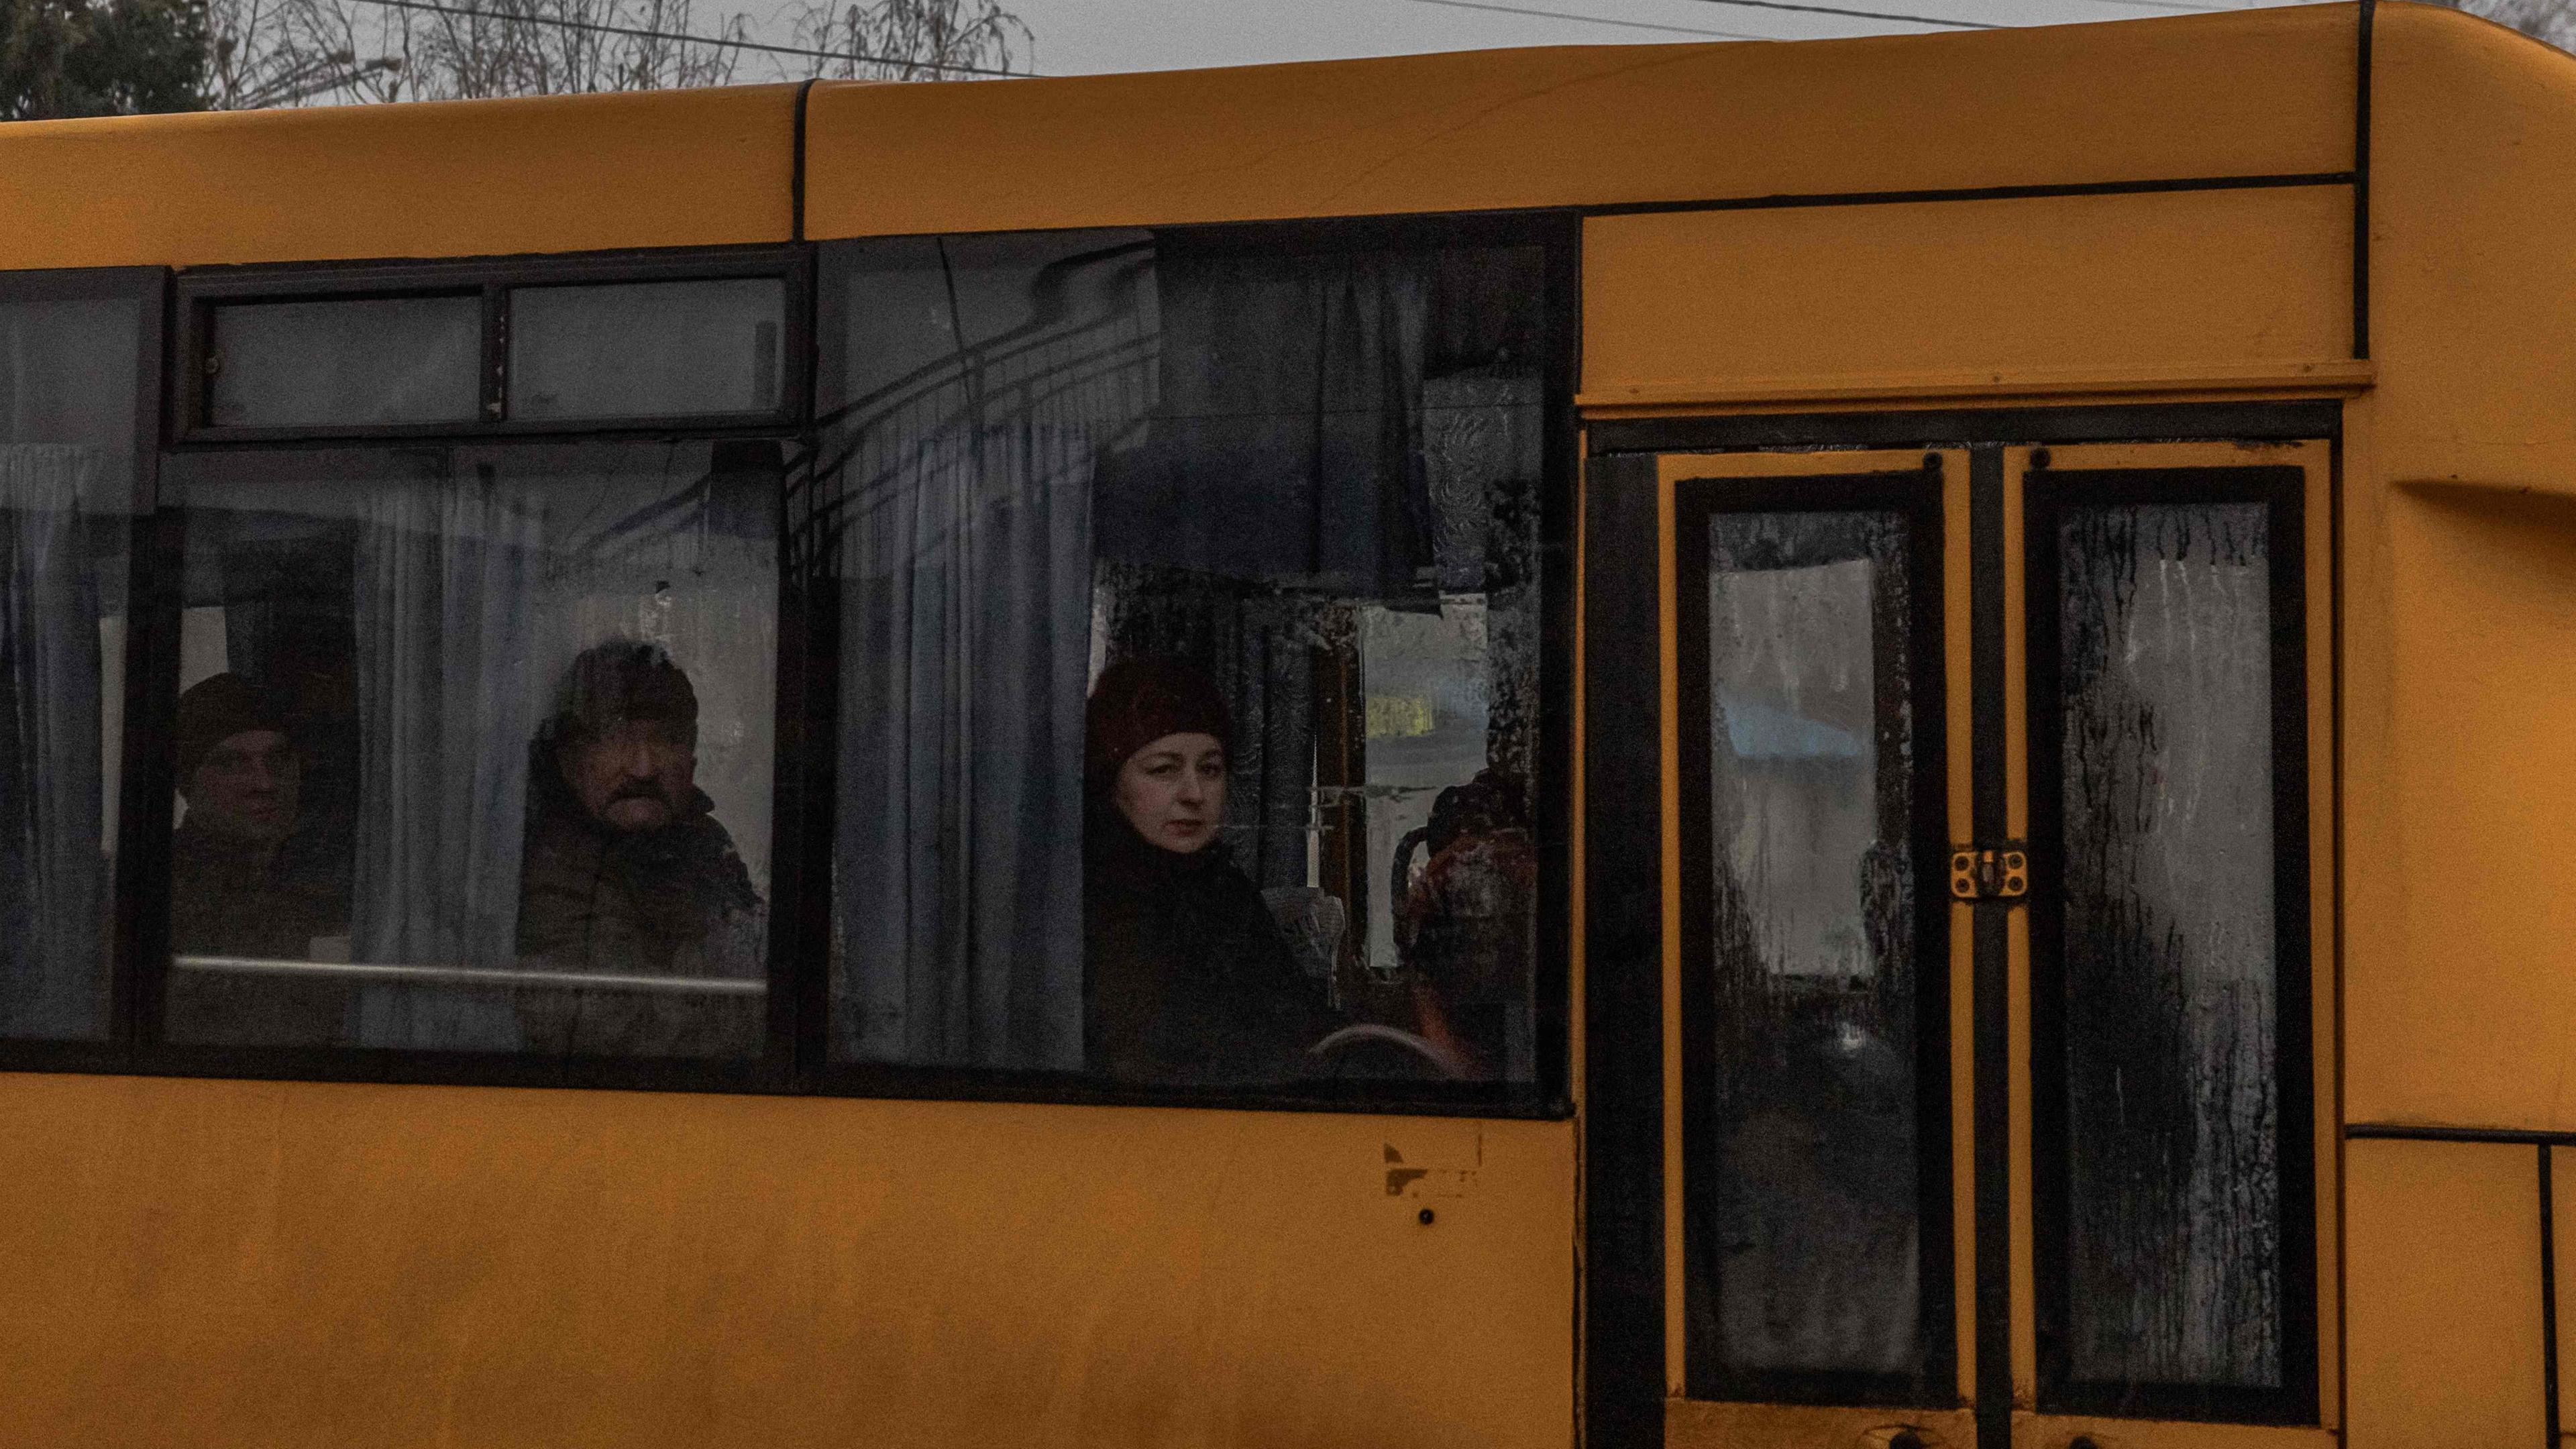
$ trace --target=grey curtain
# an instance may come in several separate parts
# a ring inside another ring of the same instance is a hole
[[[507,965],[515,954],[528,753],[519,743],[532,738],[550,692],[539,672],[543,560],[541,514],[483,467],[454,478],[427,477],[369,490],[360,501],[353,619],[357,641],[361,800],[355,831],[352,955],[358,961],[434,965]],[[359,993],[357,1038],[366,1045],[508,1050],[519,1045],[518,1017],[507,1001],[424,987],[372,986]]]
[[[1101,457],[1126,443],[1154,401],[1156,312],[1149,255],[1128,235],[1079,235],[890,243],[870,281],[879,310],[863,313],[850,339],[854,383],[824,501],[804,524],[838,580],[843,658],[834,890],[837,966],[832,1016],[836,1052],[865,1060],[1068,1069],[1081,1065],[1083,713],[1090,655],[1093,485]],[[877,345],[872,325],[899,321],[916,350]],[[924,314],[943,347],[917,349]]]
[[[101,723],[104,666],[96,581],[89,557],[93,520],[82,504],[100,486],[100,450],[69,444],[0,444],[0,941],[7,942],[5,989],[0,989],[0,1034],[56,1037],[92,1034],[104,1023],[106,975],[102,967],[107,889]]]

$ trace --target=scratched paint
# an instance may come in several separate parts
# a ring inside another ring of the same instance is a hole
[[[2261,504],[2194,504],[2071,508],[2060,522],[2065,927],[2070,1313],[2067,1365],[2076,1378],[2093,1382],[2263,1386],[2281,1382],[2275,934],[2269,541]]]

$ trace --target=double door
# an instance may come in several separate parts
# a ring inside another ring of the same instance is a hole
[[[2249,1424],[2302,1443],[2331,1422],[2330,1226],[2316,1206],[2333,1167],[2318,1134],[2329,910],[2328,445],[2294,441],[1676,453],[1597,459],[1587,481],[1587,869],[1595,883],[1586,963],[1594,1237],[1592,1372],[1619,1379],[1605,1354],[1654,1359],[1667,1443],[2044,1445],[2201,1443]]]

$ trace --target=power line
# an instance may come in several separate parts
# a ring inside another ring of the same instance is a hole
[[[1413,0],[1420,3],[1472,10],[1574,21],[1612,27],[1740,40],[1769,40],[1773,37],[1699,28],[1612,19],[1601,17],[1480,2],[1480,0]]]
[[[1720,4],[1778,11],[1822,14],[1844,17],[1904,22],[1953,28],[1989,30],[2017,28],[1998,24],[1898,13],[1870,11],[1814,4],[1792,3],[1788,0],[1700,0],[1700,3]]]
[[[384,7],[514,23],[547,25],[573,30],[830,60],[842,60],[993,77],[1024,77],[1038,74],[1032,71],[1016,71],[962,64],[911,60],[838,51],[776,45],[744,39],[707,36],[604,24],[561,17],[509,13],[440,4],[430,0],[359,0],[363,3]]]

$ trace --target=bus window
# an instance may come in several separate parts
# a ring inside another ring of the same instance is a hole
[[[212,426],[253,428],[324,427],[472,422],[478,417],[483,304],[476,294],[395,298],[231,303],[208,308],[204,421]]]
[[[773,747],[778,445],[654,443],[195,454],[170,461],[185,537],[165,1034],[175,1042],[530,1052],[554,1056],[753,1056],[763,1049]]]
[[[785,284],[776,277],[738,279],[514,288],[510,293],[508,416],[516,420],[595,420],[774,412],[780,407],[785,360]]]
[[[0,939],[8,942],[10,970],[0,973],[0,1036],[104,1038],[109,1028],[108,948],[119,792],[116,765],[120,744],[142,310],[131,298],[95,296],[14,297],[0,289]]]
[[[831,1042],[839,1061],[1077,1072],[1124,1085],[1263,1089],[1387,1078],[1525,1091],[1537,1078],[1535,952],[1543,252],[1512,245],[1285,251],[1200,235],[1121,232],[846,242],[827,251],[826,309],[847,331],[826,339],[829,565],[839,577],[841,676]]]

